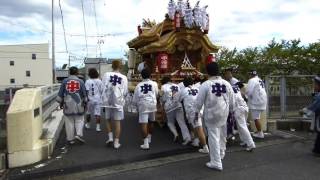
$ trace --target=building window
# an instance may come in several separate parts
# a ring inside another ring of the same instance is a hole
[[[29,77],[31,76],[31,72],[30,71],[26,71],[26,76]]]
[[[10,61],[10,66],[14,66],[14,61]]]
[[[15,83],[15,79],[13,77],[11,80],[10,78],[10,83],[13,84]]]
[[[35,60],[36,60],[36,54],[34,52],[32,55],[32,59]]]

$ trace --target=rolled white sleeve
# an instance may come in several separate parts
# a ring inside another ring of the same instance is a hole
[[[132,102],[133,102],[134,105],[137,105],[139,98],[139,86],[136,86],[134,93]]]
[[[197,97],[195,106],[196,106],[195,108],[196,112],[200,112],[200,111],[203,106],[205,102],[206,96],[208,91],[208,87],[207,84],[202,84],[199,90],[199,93]]]
[[[229,92],[229,108],[231,112],[233,112],[236,105],[235,104],[235,94],[231,86],[228,86]]]
[[[255,83],[253,79],[250,79],[247,86],[246,90],[246,94],[249,98],[250,97],[252,96],[254,91]]]

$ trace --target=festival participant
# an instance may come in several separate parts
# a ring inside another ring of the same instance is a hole
[[[65,119],[65,126],[68,144],[74,144],[76,140],[82,143],[86,142],[83,138],[83,130],[84,122],[85,106],[87,101],[87,97],[84,82],[77,77],[78,73],[78,67],[70,67],[69,72],[70,76],[68,78],[64,79],[62,83],[58,94],[57,101],[60,105],[63,110],[64,115]]]
[[[308,116],[313,116],[311,126],[311,130],[313,130],[317,132],[317,136],[315,142],[314,147],[312,151],[313,152],[315,156],[320,157],[320,76],[316,76],[314,79],[314,88],[315,94],[314,92],[313,102],[308,106],[301,111],[306,114]]]
[[[202,148],[198,150],[200,151],[198,152],[205,153],[209,153],[208,144],[207,146],[206,138],[202,126],[202,122],[203,108],[201,111],[198,119],[195,119],[195,101],[197,96],[199,92],[199,88],[197,88],[194,84],[193,79],[190,77],[186,77],[183,82],[184,86],[185,86],[184,90],[182,90],[180,99],[184,102],[184,106],[186,113],[186,117],[188,121],[192,128],[191,132],[195,133],[195,137],[192,142],[192,146],[199,147],[199,143],[200,143]]]
[[[134,104],[138,107],[139,117],[139,122],[141,125],[142,134],[144,143],[140,146],[141,149],[148,150],[149,148],[149,143],[151,143],[153,124],[155,121],[155,117],[157,109],[157,105],[158,87],[157,83],[154,81],[150,80],[151,75],[151,71],[147,68],[146,68],[141,71],[141,75],[143,79],[143,81],[138,84],[135,89],[133,97],[133,104]]]
[[[144,61],[140,63],[139,64],[137,69],[139,73],[141,73],[143,69],[148,68],[147,61],[146,60],[142,60]]]
[[[230,112],[228,117],[227,124],[227,139],[235,139],[234,136],[236,133],[237,132],[236,129],[237,128],[236,125],[234,114],[231,112]],[[230,86],[235,86],[238,81],[239,83],[239,80],[233,77],[233,68],[229,68],[224,71],[224,76],[223,76],[225,80],[229,82],[232,85]]]
[[[254,120],[257,131],[257,132],[253,134],[254,137],[263,139],[264,137],[264,133],[263,133],[260,121],[260,117],[262,112],[266,110],[267,102],[267,96],[265,88],[264,82],[259,78],[256,70],[253,70],[249,73],[251,77],[248,83],[247,87],[246,94],[248,98],[248,103],[252,118],[252,120]]]
[[[255,144],[248,129],[247,123],[248,111],[248,107],[245,101],[242,96],[240,91],[240,87],[243,87],[243,85],[240,81],[233,86],[233,87],[235,99],[235,105],[233,109],[234,110],[234,114],[238,129],[240,138],[243,143],[246,144],[247,148],[245,149],[248,151],[252,151],[254,148],[255,150]]]
[[[95,68],[91,68],[93,69],[89,69],[88,76],[89,74],[89,78],[85,83],[85,85],[88,97],[87,112],[87,122],[85,126],[88,130],[90,127],[90,120],[95,118],[96,122],[96,131],[99,132],[101,131],[100,123],[101,109],[101,97],[103,90],[103,86],[102,82],[99,78],[99,74]]]
[[[191,142],[191,137],[185,121],[181,103],[180,100],[180,90],[179,86],[171,82],[171,81],[170,77],[164,77],[162,80],[161,95],[162,93],[161,102],[162,106],[163,106],[166,113],[167,119],[167,124],[171,132],[173,133],[174,137],[174,142],[176,142],[178,138],[178,134],[177,130],[175,126],[175,119],[178,123],[179,127],[180,127],[183,139],[183,145],[186,145]]]
[[[116,60],[112,62],[112,66],[113,72],[109,72],[105,73],[102,80],[104,89],[102,96],[102,106],[105,107],[105,115],[107,130],[108,135],[106,143],[108,144],[112,143],[115,149],[119,149],[121,145],[119,141],[121,130],[121,122],[124,118],[124,110],[123,108],[125,104],[125,98],[128,92],[128,82],[127,77],[120,73],[122,65],[121,61]],[[112,129],[111,122],[113,122],[114,128],[114,132]],[[115,133],[115,138],[113,143],[113,132]]]
[[[219,68],[216,62],[209,63],[206,68],[207,72],[210,77],[208,80],[201,85],[196,101],[196,120],[198,117],[201,109],[204,104],[204,121],[208,132],[208,136],[210,153],[210,162],[206,163],[207,167],[217,170],[221,171],[223,170],[222,161],[221,161],[224,157],[225,152],[226,148],[226,140],[224,135],[226,130],[225,127],[227,119],[229,113],[229,109],[232,110],[234,103],[234,97],[233,90],[229,82],[222,79],[219,75]]]
[[[225,70],[224,73],[224,79],[229,82],[232,86],[236,85],[237,81],[238,82],[240,81],[234,77],[233,76],[232,71],[233,73],[233,68],[229,68]]]

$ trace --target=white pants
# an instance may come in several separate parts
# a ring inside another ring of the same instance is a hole
[[[68,141],[74,140],[76,134],[77,135],[82,137],[83,135],[84,117],[84,116],[64,116],[65,120],[65,126],[67,138]]]
[[[222,168],[221,153],[225,153],[226,147],[226,126],[221,126],[223,127],[207,127],[208,135],[208,139],[210,155],[210,162],[214,165],[218,167]]]
[[[182,133],[183,140],[191,140],[191,136],[186,124],[185,119],[184,121],[184,116],[182,108],[181,108],[174,110],[170,112],[166,113],[167,117],[167,124],[171,132],[176,136],[178,135],[177,130],[175,126],[175,120],[177,121]]]
[[[239,134],[241,141],[247,144],[247,146],[251,146],[255,145],[255,144],[248,129],[246,121],[248,116],[248,112],[247,110],[243,108],[238,108],[240,109],[236,109],[234,114],[235,116],[236,121],[238,129]]]

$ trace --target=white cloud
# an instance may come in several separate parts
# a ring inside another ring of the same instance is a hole
[[[278,39],[289,39],[300,38],[305,43],[317,41],[320,37],[320,27],[317,22],[320,18],[320,5],[318,0],[276,0],[272,1],[268,0],[243,0],[239,1],[231,0],[201,0],[201,5],[209,5],[208,11],[210,15],[210,37],[213,42],[230,48],[236,47],[241,48],[264,45],[274,37]],[[123,0],[119,1],[109,0],[96,0],[96,5],[98,26],[101,34],[113,34],[122,33],[121,35],[113,36],[105,36],[102,48],[103,56],[110,57],[122,56],[127,48],[126,42],[133,38],[137,35],[137,25],[141,23],[143,18],[147,18],[154,19],[158,22],[162,21],[167,10],[167,4],[169,0],[164,1],[156,0]],[[0,37],[2,32],[30,32],[34,34],[10,39],[0,39],[0,44],[13,43],[26,43],[51,42],[51,23],[48,15],[36,14],[24,15],[21,17],[8,17],[0,12]],[[85,38],[82,36],[68,36],[71,34],[84,34],[80,0],[61,0],[64,16],[68,47],[69,51],[81,57],[86,56],[85,43]],[[65,49],[61,19],[56,19],[56,43],[57,61],[59,65],[67,62],[68,54],[64,53]],[[92,0],[84,0],[86,19],[87,35],[96,35],[96,28],[94,16]],[[96,50],[97,38],[88,37],[89,56],[96,57]],[[51,7],[51,1],[35,0],[27,0],[33,4],[40,3],[41,6]],[[58,8],[58,0],[56,0],[55,13],[58,16],[60,12]],[[190,0],[192,7],[196,2],[196,0]]]

